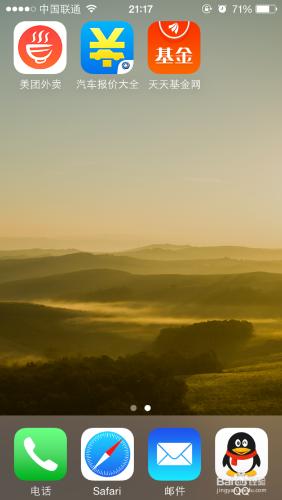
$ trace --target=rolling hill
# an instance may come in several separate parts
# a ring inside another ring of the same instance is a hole
[[[1,328],[0,333],[0,363],[4,363],[6,359],[10,361],[34,357],[36,359],[41,358],[46,359],[67,356],[86,356],[91,355],[98,356],[107,354],[114,357],[123,354],[134,352],[144,347],[140,342],[133,339],[124,338],[116,333],[112,334],[109,325],[107,332],[99,323],[95,323],[90,314],[83,312],[23,303],[0,303]]]
[[[57,274],[63,274],[76,271],[100,269],[109,269],[128,272],[135,274],[172,274],[195,275],[207,274],[211,275],[222,274],[233,274],[259,272],[282,273],[282,261],[276,260],[270,261],[236,260],[228,258],[215,259],[169,260],[154,260],[138,259],[133,257],[110,255],[97,255],[89,253],[76,252],[65,255],[40,257],[40,254],[32,258],[25,257],[21,258],[14,257],[9,259],[0,258],[0,283],[17,280],[45,277]]]
[[[282,317],[281,299],[282,295],[282,275],[278,274],[257,273],[233,275],[195,276],[167,275],[135,275],[119,271],[105,270],[88,270],[41,278],[4,283],[0,284],[0,301],[46,301],[51,300],[75,302],[124,302],[135,303],[140,302],[149,306],[154,304],[160,307],[161,312],[173,311],[180,317],[190,315],[197,317]]]

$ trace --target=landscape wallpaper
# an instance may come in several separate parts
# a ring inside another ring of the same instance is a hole
[[[12,35],[15,23],[22,20],[19,14],[9,18],[0,34],[1,57],[0,248],[0,414],[130,414],[130,405],[135,404],[142,415],[144,404],[151,403],[153,414],[200,415],[277,415],[282,413],[282,250],[281,87],[282,79],[280,14],[271,23],[255,16],[247,18],[202,16],[197,0],[191,2],[163,0],[155,3],[153,17],[130,17],[127,12],[128,3],[108,0],[100,9],[101,18],[123,19],[132,23],[135,30],[135,68],[127,77],[141,82],[139,91],[76,91],[76,79],[87,78],[79,64],[79,33],[82,21],[74,18],[60,19],[68,29],[70,57],[66,71],[61,75],[62,91],[19,91],[20,77],[12,67]],[[201,80],[201,91],[148,90],[148,80],[159,78],[148,70],[146,61],[147,27],[156,19],[180,19],[193,18],[202,28],[202,69],[193,77]]]

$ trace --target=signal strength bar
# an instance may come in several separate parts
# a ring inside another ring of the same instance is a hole
[[[6,12],[10,13],[14,13],[21,12],[19,13],[27,12],[25,13],[34,12],[36,11],[36,7],[32,6],[33,7],[27,6],[6,6],[5,8]]]

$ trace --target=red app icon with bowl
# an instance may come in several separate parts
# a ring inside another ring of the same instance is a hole
[[[55,74],[60,73],[66,68],[66,49],[67,37],[66,30],[63,24],[58,22],[21,22],[16,27],[14,33],[14,65],[17,71],[23,74]]]

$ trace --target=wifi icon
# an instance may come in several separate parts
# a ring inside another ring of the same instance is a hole
[[[91,13],[95,13],[94,12],[97,8],[97,6],[92,4],[90,5],[88,5],[86,6],[87,10]]]

